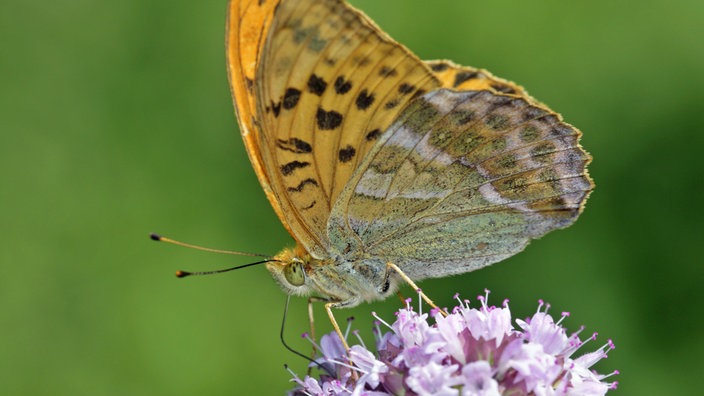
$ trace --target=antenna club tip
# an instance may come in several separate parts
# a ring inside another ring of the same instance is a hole
[[[150,233],[150,239],[154,240],[155,241],[161,241],[162,239],[163,238],[159,235],[155,233]]]
[[[192,273],[186,271],[178,270],[175,274],[177,278],[182,278],[186,277],[190,275],[192,275]]]

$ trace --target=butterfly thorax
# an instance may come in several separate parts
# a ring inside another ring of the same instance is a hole
[[[340,306],[350,307],[355,306],[364,301],[371,301],[383,299],[395,290],[397,282],[395,278],[388,276],[385,263],[369,258],[351,259],[342,255],[334,257],[319,259],[313,257],[300,246],[293,248],[287,248],[275,256],[276,261],[267,263],[267,268],[278,283],[287,294],[301,296],[316,295],[332,302],[338,302]]]

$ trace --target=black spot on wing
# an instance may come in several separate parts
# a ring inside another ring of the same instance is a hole
[[[477,72],[460,71],[462,72],[458,72],[455,76],[455,79],[453,85],[453,87],[457,87],[463,83],[471,79],[477,78],[480,74]]]
[[[356,105],[359,110],[364,110],[370,107],[373,103],[375,99],[374,93],[370,94],[367,89],[365,89],[361,91],[356,100]]]
[[[398,98],[394,99],[393,99],[385,103],[384,107],[388,110],[392,109],[400,104],[400,99]]]
[[[312,153],[312,146],[308,143],[300,139],[296,138],[291,138],[287,140],[279,139],[277,141],[277,147],[283,150],[301,154],[308,153]]]
[[[372,141],[378,139],[381,135],[381,130],[377,128],[378,129],[375,129],[366,134],[365,139],[368,141]]]
[[[304,168],[310,166],[310,162],[303,162],[297,161],[293,161],[288,163],[280,167],[281,171],[284,176],[288,176],[292,174],[296,169],[299,169]]]
[[[419,89],[415,92],[414,92],[411,98],[414,99],[425,94],[427,91],[423,89]]]
[[[287,190],[290,192],[302,192],[305,187],[309,185],[316,186],[317,188],[318,184],[317,181],[311,178],[307,178],[299,183],[296,187],[289,187]]]
[[[411,93],[414,89],[415,91],[416,87],[412,85],[405,83],[403,83],[399,85],[398,92],[403,95],[404,95]]]
[[[272,101],[271,100],[271,105],[265,110],[273,112],[274,116],[277,117],[279,116],[282,104],[281,102],[275,103]]]
[[[342,122],[343,118],[342,114],[333,110],[327,111],[319,107],[316,114],[316,118],[319,129],[324,130],[333,130],[340,126]]]
[[[307,84],[309,91],[314,94],[318,96],[322,96],[325,91],[327,87],[327,83],[325,80],[314,74],[311,74]]]
[[[290,110],[296,106],[300,98],[301,92],[300,90],[293,88],[288,88],[285,93],[282,101],[284,109]],[[278,117],[278,109],[275,113]]]
[[[446,70],[449,68],[449,64],[442,62],[438,63],[436,63],[431,66],[431,70],[437,72],[441,72]]]
[[[338,76],[335,81],[334,85],[336,93],[341,95],[345,94],[351,90],[352,86],[352,85],[350,81],[346,81],[343,76]]]
[[[395,69],[387,66],[382,66],[382,67],[379,72],[380,77],[389,77],[396,76],[398,73]]]
[[[351,146],[349,145],[339,151],[339,160],[344,163],[348,162],[353,158],[356,153],[356,150]]]

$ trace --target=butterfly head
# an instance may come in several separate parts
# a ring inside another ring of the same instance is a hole
[[[276,255],[275,260],[266,264],[267,268],[277,282],[287,294],[294,295],[308,295],[313,291],[309,276],[313,259],[303,248],[298,247],[294,248],[288,248]]]
[[[267,263],[267,268],[280,286],[288,295],[307,296],[312,294],[330,301],[335,301],[349,307],[358,305],[361,301],[371,301],[383,299],[397,289],[398,283],[397,277],[387,276],[385,262],[378,260],[350,260],[343,257],[320,259],[312,257],[303,247],[285,249],[275,256],[275,260]]]

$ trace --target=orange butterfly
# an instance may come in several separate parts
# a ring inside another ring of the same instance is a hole
[[[228,74],[241,132],[253,167],[274,210],[297,243],[295,248],[282,250],[267,267],[287,294],[321,296],[338,333],[331,309],[386,298],[403,279],[415,287],[414,280],[464,273],[500,261],[522,250],[530,241],[554,229],[567,227],[577,219],[593,186],[585,168],[592,158],[579,146],[580,131],[562,121],[560,116],[529,96],[523,88],[480,69],[459,66],[447,61],[424,62],[378,28],[368,17],[341,0],[231,0],[229,7],[227,42]]]

